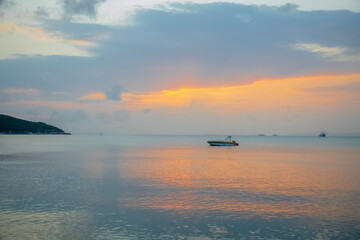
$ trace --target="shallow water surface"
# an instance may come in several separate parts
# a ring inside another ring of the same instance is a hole
[[[240,142],[240,147],[210,147],[206,145],[207,136],[0,136],[0,239],[7,239],[269,239],[360,239],[360,138],[347,138],[245,137],[234,138]]]

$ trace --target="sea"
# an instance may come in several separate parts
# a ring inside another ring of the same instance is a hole
[[[236,147],[210,147],[206,141],[221,139],[227,136],[120,135],[0,135],[0,239],[48,239],[210,239],[360,239],[360,137],[342,137],[232,136],[240,145]]]

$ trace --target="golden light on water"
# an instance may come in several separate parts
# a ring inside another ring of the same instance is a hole
[[[341,167],[335,162],[340,157],[356,160],[357,151],[333,151],[329,149],[318,150],[305,155],[300,149],[295,149],[284,152],[279,152],[272,149],[214,148],[174,148],[151,148],[144,151],[140,155],[157,157],[149,161],[142,161],[140,165],[136,159],[137,153],[133,152],[128,155],[135,158],[131,161],[119,161],[119,167],[120,175],[127,179],[144,179],[149,186],[157,186],[168,189],[175,189],[157,196],[146,196],[136,203],[130,199],[119,199],[130,207],[151,208],[169,210],[184,210],[194,214],[199,211],[211,211],[216,210],[224,212],[262,215],[267,217],[281,215],[290,217],[295,214],[309,215],[326,215],[331,208],[331,216],[342,216],[347,208],[340,204],[335,207],[330,201],[319,206],[317,199],[338,198],[332,194],[344,191],[349,192],[357,188],[355,184],[360,184],[360,180],[356,176],[356,171],[349,175],[351,166],[360,164],[353,161]],[[356,183],[349,186],[348,182],[357,179]],[[317,164],[309,164],[309,162],[317,162]]]

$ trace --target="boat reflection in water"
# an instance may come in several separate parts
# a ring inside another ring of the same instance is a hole
[[[236,142],[231,140],[231,136],[226,137],[224,140],[211,141],[207,141],[208,144],[210,144],[210,146],[236,146],[240,145]]]

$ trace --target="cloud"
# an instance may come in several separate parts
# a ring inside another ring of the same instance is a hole
[[[100,92],[95,92],[97,93],[90,93],[85,95],[81,97],[81,100],[104,100],[106,99],[106,95],[104,93]]]
[[[348,93],[352,93],[356,92],[360,93],[360,81],[356,82],[353,82],[347,83],[343,85],[332,86],[328,87],[322,87],[308,88],[304,88],[298,89],[301,91],[309,92],[326,93],[336,92],[341,93],[339,92]]]
[[[15,5],[15,1],[7,0],[0,0],[0,7],[3,8],[7,8]]]
[[[320,54],[322,57],[331,59],[331,60],[343,62],[341,61],[360,61],[360,55],[356,56],[357,55],[352,55],[346,54],[350,51],[346,48],[337,46],[338,47],[328,47],[315,43],[296,43],[298,44],[293,44],[291,45],[294,49],[308,52]]]
[[[326,47],[319,44],[305,43],[299,43],[292,45],[294,49],[306,51],[314,53],[319,53],[326,57],[329,57],[337,55],[342,54],[345,52],[345,49],[340,47]]]
[[[300,7],[296,4],[291,3],[287,3],[283,5],[279,7],[278,6],[278,11],[282,13],[290,13],[295,11]]]
[[[8,88],[6,89],[2,89],[1,91],[8,94],[25,94],[34,95],[38,95],[40,91],[37,89],[31,89],[15,88]]]
[[[185,11],[164,11],[157,9],[139,9],[133,13],[134,24],[120,27],[111,27],[95,24],[76,23],[63,21],[47,20],[42,27],[44,34],[32,33],[38,37],[48,37],[48,33],[56,33],[69,39],[91,42],[95,39],[100,39],[95,46],[91,46],[90,58],[71,56],[33,56],[44,52],[31,52],[31,56],[16,59],[0,61],[0,76],[6,81],[0,81],[0,88],[23,88],[30,83],[32,88],[39,89],[43,92],[69,92],[68,98],[76,99],[80,96],[100,90],[108,100],[120,100],[124,97],[122,88],[112,86],[121,86],[131,91],[160,91],[164,89],[178,89],[186,87],[245,85],[262,78],[274,78],[286,76],[309,75],[327,72],[337,73],[358,72],[359,66],[355,56],[360,50],[360,32],[356,30],[360,14],[346,11],[322,11],[310,12],[298,11],[294,14],[283,14],[276,11],[264,11],[263,7],[228,3],[206,4],[187,4],[175,5]],[[347,51],[343,54],[333,55],[338,49],[334,49],[306,54],[320,47],[300,44],[318,44],[322,47],[332,48],[338,46]],[[46,46],[46,40],[39,40],[39,45],[28,44],[24,47],[22,55],[41,46]],[[251,21],[245,23],[236,17],[240,14],[251,16]],[[327,61],[341,57],[354,56],[346,61]],[[86,50],[86,46],[76,45],[77,49]],[[11,46],[11,39],[1,46]],[[22,45],[18,44],[13,49],[20,50]],[[52,54],[64,55],[64,50]],[[76,53],[71,48],[65,53]],[[8,47],[2,49],[1,54],[7,51]],[[49,46],[50,50],[57,49]],[[105,33],[107,37],[101,38]],[[22,42],[25,37],[21,35]]]
[[[108,100],[121,101],[122,97],[122,88],[120,86],[116,86],[114,87],[110,90],[106,91],[105,94]]]
[[[73,18],[77,16],[84,16],[90,18],[95,19],[97,15],[97,6],[105,2],[107,0],[62,0],[62,5],[64,13],[64,17],[71,20]]]
[[[236,14],[236,18],[242,21],[247,23],[251,21],[252,21],[252,17],[248,14]]]
[[[5,11],[4,10],[9,8],[15,5],[15,2],[8,0],[0,0],[0,18],[1,18],[5,15]]]
[[[103,131],[104,125],[96,114],[105,113],[102,117],[109,120],[106,129],[119,132],[191,132],[202,133],[216,131],[220,133],[237,129],[250,129],[256,133],[259,126],[272,125],[273,116],[285,117],[287,113],[283,109],[293,109],[291,113],[305,116],[309,124],[314,116],[322,116],[325,121],[329,119],[358,119],[358,91],[350,91],[359,85],[350,83],[345,86],[347,78],[339,74],[359,72],[360,34],[358,27],[360,20],[360,13],[345,11],[303,11],[290,4],[279,8],[228,3],[200,4],[187,3],[149,9],[138,8],[132,12],[132,24],[112,26],[101,25],[95,20],[97,8],[103,9],[102,1],[62,1],[61,5],[69,21],[54,18],[56,11],[49,11],[51,18],[38,18],[36,23],[3,22],[0,26],[1,35],[0,42],[0,89],[24,89],[15,93],[1,92],[0,97],[5,100],[0,104],[3,111],[16,113],[32,110],[43,116],[55,111],[59,114],[54,120],[66,123],[66,129],[85,132],[92,131]],[[334,85],[330,84],[332,78],[323,79],[318,75],[326,73],[339,77]],[[78,109],[86,109],[86,117],[74,124],[71,119],[81,119],[82,113]],[[298,129],[304,122],[297,120],[288,129]],[[304,78],[294,81],[288,76],[315,76],[311,79]],[[258,119],[257,123],[246,120],[246,116],[254,116]],[[38,89],[40,95],[31,95],[29,89]],[[218,112],[231,114],[232,118],[223,118]],[[112,13],[121,12],[121,8],[114,8]],[[358,129],[358,122],[348,127]],[[14,53],[21,57],[9,59]],[[214,130],[213,126],[220,123],[221,127]],[[35,12],[38,6],[34,5],[30,11]],[[43,5],[50,10],[51,5]]]
[[[47,9],[45,7],[39,6],[38,7],[34,12],[36,16],[41,17],[49,17],[49,13]]]
[[[197,112],[200,111],[226,113],[235,113],[242,112],[278,110],[283,106],[293,106],[299,109],[304,108],[328,108],[327,104],[330,102],[335,105],[344,98],[344,93],[348,96],[356,96],[357,90],[350,91],[351,88],[355,89],[359,87],[360,74],[354,74],[352,75],[319,75],[288,78],[272,79],[264,79],[253,83],[249,85],[237,85],[225,87],[191,88],[186,88],[175,90],[165,90],[160,92],[136,93],[127,93],[124,98],[125,106],[132,110],[140,111],[147,113],[154,109],[162,109],[185,111],[193,109]],[[331,89],[333,94],[313,95],[308,93],[316,91],[314,89]]]
[[[123,91],[121,87],[120,86],[116,86],[111,89],[107,91],[103,92],[97,92],[89,93],[81,97],[81,100],[106,100],[121,101],[122,99],[122,93]]]
[[[0,59],[6,59],[19,58],[28,55],[60,55],[77,56],[90,57],[91,53],[87,49],[94,46],[94,42],[74,39],[68,39],[63,36],[61,32],[57,31],[52,32],[40,27],[34,27],[24,26],[14,23],[8,23],[0,23],[0,33],[2,33],[2,37],[0,39],[0,46],[6,46],[6,48],[2,48],[0,52]]]

